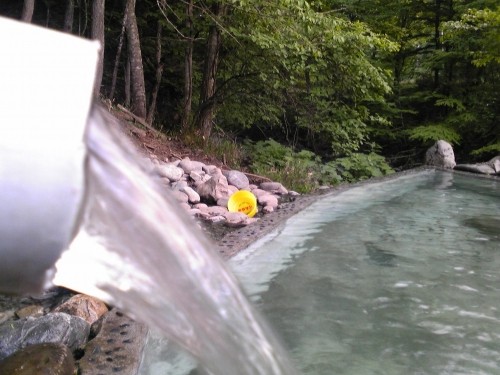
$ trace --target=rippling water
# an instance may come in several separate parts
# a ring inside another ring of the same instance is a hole
[[[425,172],[418,175],[355,188],[321,200],[288,221],[285,226],[237,256],[231,263],[251,297],[280,334],[304,374],[500,374],[500,185],[498,180],[479,179],[445,172]]]

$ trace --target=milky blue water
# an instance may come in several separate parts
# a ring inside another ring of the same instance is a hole
[[[299,369],[305,374],[455,374],[500,374],[500,185],[498,180],[481,179],[445,172],[429,171],[412,176],[353,188],[339,194],[327,196],[290,219],[280,228],[231,260],[231,265],[250,296],[281,337]]]

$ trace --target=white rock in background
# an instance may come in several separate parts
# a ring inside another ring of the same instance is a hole
[[[258,197],[258,203],[265,207],[273,208],[273,209],[277,207],[278,205],[278,198],[275,196],[271,194],[266,194],[268,195],[263,195]]]
[[[179,167],[183,169],[186,174],[190,174],[193,171],[202,171],[205,164],[201,162],[197,161],[193,161],[188,158],[185,158],[179,162]]]
[[[278,194],[286,194],[289,192],[288,191],[281,183],[277,182],[264,182],[260,184],[260,189],[270,192]]]
[[[427,151],[425,157],[425,164],[439,167],[449,169],[453,169],[456,164],[453,149],[451,145],[447,142],[443,140],[439,140],[431,147]]]
[[[234,185],[238,190],[244,189],[248,189],[249,185],[249,181],[247,176],[243,173],[239,171],[235,170],[231,170],[229,171],[224,171],[223,173],[227,180],[230,185]]]
[[[177,167],[173,164],[170,163],[166,164],[156,165],[156,172],[159,176],[168,178],[171,181],[179,181],[182,177],[184,173],[183,169]]]
[[[185,193],[178,190],[171,190],[170,192],[172,195],[178,202],[183,203],[187,203],[188,201],[188,197]]]

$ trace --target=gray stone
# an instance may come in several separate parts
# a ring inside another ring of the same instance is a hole
[[[167,163],[169,164],[163,164],[156,166],[156,171],[159,176],[168,178],[171,181],[179,181],[182,177],[184,173],[183,169],[178,167],[171,163]]]
[[[224,215],[228,213],[228,209],[226,207],[216,206],[213,206],[209,207],[202,209],[201,210],[202,213],[208,214],[212,216]]]
[[[213,223],[217,223],[224,222],[226,220],[224,216],[220,215],[215,215],[217,216],[211,216],[207,218],[207,220]]]
[[[223,173],[226,178],[227,178],[228,184],[235,186],[238,189],[248,189],[249,185],[249,181],[247,176],[243,173],[239,171],[235,170],[231,170],[229,171],[224,171]]]
[[[221,198],[216,202],[217,206],[225,207],[229,206],[228,205],[229,198],[227,197],[223,198]]]
[[[187,203],[189,199],[187,195],[187,194],[178,190],[171,190],[170,192],[177,202],[182,203]]]
[[[25,347],[31,345],[43,343],[62,343],[74,350],[82,346],[86,343],[90,330],[90,324],[80,318],[69,315],[65,313],[51,313],[38,318],[29,318],[6,322],[0,325],[0,336],[2,339],[0,342],[0,360]]]
[[[136,322],[114,308],[104,316],[100,330],[96,337],[87,343],[84,349],[85,353],[78,363],[79,367],[79,375],[119,374],[122,375],[136,375],[141,361],[142,355],[146,341],[148,331],[145,325]]]
[[[197,193],[200,195],[201,199],[207,202],[217,202],[218,199],[223,198],[229,197],[229,192],[227,180],[222,174],[218,174],[213,176],[207,181],[197,186],[196,189]]]
[[[211,176],[216,174],[220,174],[222,173],[221,169],[214,165],[206,165],[203,167],[203,171],[204,171],[209,175]]]
[[[248,220],[246,219],[249,219],[247,215],[243,213],[237,212],[229,212],[224,215],[226,219],[226,225],[230,227],[242,227],[248,225]]]
[[[264,182],[260,184],[260,189],[270,192],[278,194],[287,194],[288,192],[287,190],[281,183],[277,182]]]
[[[495,170],[489,165],[485,163],[478,163],[476,164],[459,164],[455,166],[456,171],[457,170],[461,170],[470,172],[474,173],[492,175],[492,174],[496,174]]]
[[[190,174],[193,171],[202,171],[205,164],[201,162],[197,161],[193,161],[188,158],[185,158],[179,162],[179,167],[183,169],[186,174]]]
[[[268,214],[274,212],[274,207],[270,206],[264,206],[262,209],[262,211],[266,214]]]
[[[250,191],[258,198],[261,196],[267,195],[271,193],[268,193],[270,192],[260,189],[257,188]]]
[[[19,319],[21,319],[29,317],[34,317],[32,318],[40,317],[44,315],[44,307],[39,305],[30,305],[25,307],[24,307],[16,311],[15,314]]]
[[[18,351],[0,362],[0,374],[5,375],[73,375],[76,369],[72,353],[68,347],[62,344],[56,343],[43,343],[29,346]]]
[[[262,205],[262,206],[276,208],[278,205],[278,198],[275,196],[271,194],[266,194],[268,195],[263,195],[258,197],[258,203]]]
[[[202,183],[210,179],[210,175],[209,175],[202,171],[198,171],[194,170],[196,171],[191,171],[189,175],[192,180],[196,184]]]
[[[452,146],[447,142],[443,140],[439,140],[431,147],[427,151],[425,157],[425,164],[439,167],[449,169],[453,169],[456,165]]]
[[[179,189],[179,190],[187,195],[188,199],[189,202],[195,204],[200,202],[201,198],[200,196],[195,190],[190,187],[186,185],[186,186],[183,187]]]

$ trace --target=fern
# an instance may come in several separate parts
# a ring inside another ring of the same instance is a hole
[[[461,140],[461,136],[453,129],[445,125],[441,124],[430,124],[428,125],[423,125],[409,130],[410,139],[427,143],[431,141],[445,140],[450,143],[455,144],[459,144]]]
[[[500,153],[500,142],[497,142],[497,143],[482,147],[471,152],[471,155],[480,155],[489,154]]]

